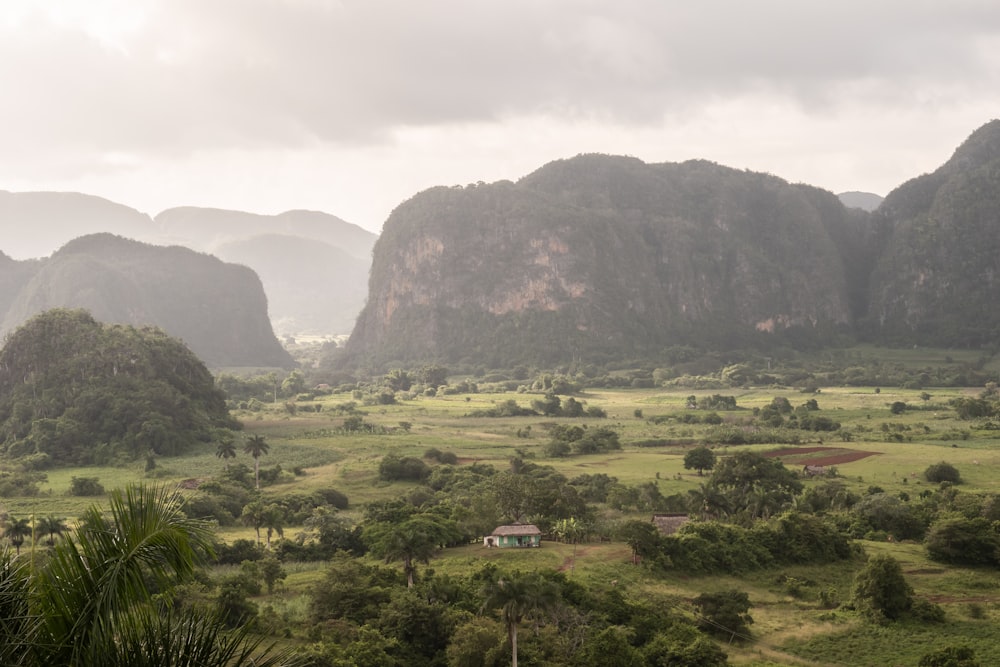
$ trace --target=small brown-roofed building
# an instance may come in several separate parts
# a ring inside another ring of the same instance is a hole
[[[539,528],[532,524],[513,524],[499,526],[495,528],[491,535],[484,537],[484,546],[491,547],[505,548],[510,547],[540,547],[541,532]]]
[[[654,514],[652,520],[659,532],[663,535],[670,535],[675,533],[681,526],[689,521],[689,516],[685,513],[668,513],[666,514]]]

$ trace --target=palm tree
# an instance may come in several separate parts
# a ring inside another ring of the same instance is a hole
[[[268,453],[269,447],[262,435],[256,434],[249,437],[244,447],[244,452],[252,456],[254,460],[255,478],[256,489],[259,490],[259,460],[261,456]]]
[[[266,543],[267,548],[270,549],[272,534],[276,532],[281,539],[283,536],[283,531],[286,515],[285,508],[275,502],[266,506],[263,511],[262,524],[267,530],[266,535],[267,536]]]
[[[575,560],[578,542],[586,535],[586,527],[583,523],[578,521],[574,516],[568,519],[562,519],[557,522],[554,527],[554,531],[561,541],[573,543],[573,552],[570,570],[575,570]]]
[[[244,525],[254,527],[256,533],[258,547],[260,544],[260,528],[265,524],[266,509],[264,503],[258,498],[242,508],[240,519]]]
[[[237,453],[235,443],[231,437],[224,437],[220,439],[217,447],[216,456],[224,460],[224,469],[228,471],[228,460],[235,457]]]
[[[32,534],[32,526],[28,518],[16,519],[12,516],[9,516],[4,526],[4,534],[15,548],[17,556],[19,555],[20,549],[24,543],[26,538]]]
[[[517,630],[519,625],[525,617],[554,607],[558,600],[559,592],[554,583],[545,579],[536,573],[522,574],[516,571],[512,576],[502,577],[495,582],[489,581],[484,590],[485,600],[483,609],[500,609],[501,619],[507,629],[512,652],[512,667],[518,667]]]
[[[140,666],[163,664],[192,666],[280,663],[284,656],[270,654],[271,648],[263,650],[264,663],[252,660],[260,642],[243,633],[236,638],[238,646],[222,634],[220,621],[192,611],[174,612],[154,599],[154,592],[165,592],[193,575],[197,564],[212,552],[212,534],[206,523],[185,517],[178,494],[168,489],[138,485],[111,493],[106,512],[94,506],[86,511],[76,533],[55,544],[50,557],[31,578],[31,617],[36,623],[37,640],[31,643],[30,655],[17,664],[109,667],[122,664]]]
[[[9,548],[3,548],[0,552],[0,665],[24,665],[35,640],[36,619],[31,616],[30,601],[30,562],[10,552]],[[9,518],[6,527],[8,539],[11,537],[10,526],[18,524],[25,526],[28,532],[21,536],[20,543],[31,531],[26,519],[16,520]]]
[[[62,536],[68,529],[64,519],[59,519],[52,515],[40,519],[37,523],[36,532],[41,536],[48,536],[46,542],[50,547],[55,545],[55,536]]]

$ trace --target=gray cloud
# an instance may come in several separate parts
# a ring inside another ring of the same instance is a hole
[[[0,3],[0,147],[0,189],[70,189],[98,194],[152,213],[171,205],[194,204],[274,212],[299,207],[321,208],[376,230],[396,204],[426,186],[520,177],[550,160],[590,151],[632,154],[651,162],[701,157],[836,189],[887,190],[943,162],[962,139],[1000,110],[1000,11],[991,0],[894,0],[815,3],[798,0],[614,0],[91,0],[71,18],[42,11],[60,1],[14,3],[16,16]]]
[[[1000,12],[987,1],[805,3],[798,1],[726,2],[517,0],[503,2],[351,0],[340,2],[260,0],[178,0],[157,3],[144,26],[123,38],[124,53],[73,29],[55,27],[39,18],[0,40],[0,84],[17,99],[0,110],[3,143],[29,150],[47,142],[83,150],[174,153],[214,148],[305,144],[316,140],[352,144],[384,141],[391,127],[498,121],[513,116],[542,114],[560,118],[599,118],[623,124],[656,124],[666,117],[694,115],[709,101],[741,94],[769,93],[825,112],[857,99],[848,97],[862,85],[875,105],[907,105],[999,84],[995,48],[1000,38]]]

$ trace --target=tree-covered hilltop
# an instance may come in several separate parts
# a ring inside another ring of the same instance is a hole
[[[191,449],[196,443],[209,441],[216,429],[239,427],[229,416],[223,396],[206,367],[183,343],[154,328],[101,324],[85,311],[56,309],[35,316],[10,335],[0,353],[0,451],[6,459],[25,459],[33,465],[75,465],[124,461],[151,455],[170,456]]]

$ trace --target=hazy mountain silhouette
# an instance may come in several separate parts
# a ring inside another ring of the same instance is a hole
[[[0,191],[0,252],[14,259],[45,258],[72,240],[88,234],[108,233],[156,245],[175,245],[213,254],[225,254],[227,260],[244,264],[262,275],[275,327],[284,333],[348,334],[364,302],[367,277],[376,235],[331,215],[315,211],[295,210],[272,216],[209,208],[185,207],[169,209],[154,217],[101,198],[77,193],[39,192],[15,193]]]
[[[252,267],[261,279],[268,298],[269,315],[277,332],[350,332],[367,296],[367,276],[371,259],[361,259],[327,243],[298,236],[264,234],[241,240],[224,243],[216,247],[215,254],[223,260]]]
[[[34,315],[55,308],[83,308],[101,322],[155,326],[184,341],[209,366],[292,366],[292,360],[277,340],[267,316],[267,302],[258,276],[247,267],[225,263],[217,258],[177,246],[163,248],[108,234],[97,234],[77,238],[46,259],[21,262],[8,259],[0,261],[0,304],[6,304],[0,334],[8,334]]]
[[[854,191],[838,193],[838,197],[843,204],[850,208],[856,208],[871,212],[877,209],[884,199],[882,196],[873,193]]]
[[[71,240],[89,234],[105,232],[121,236],[153,242],[156,232],[152,219],[147,215],[136,210],[99,197],[71,192],[9,192],[0,189],[0,251],[15,259],[23,259],[47,257]]]

